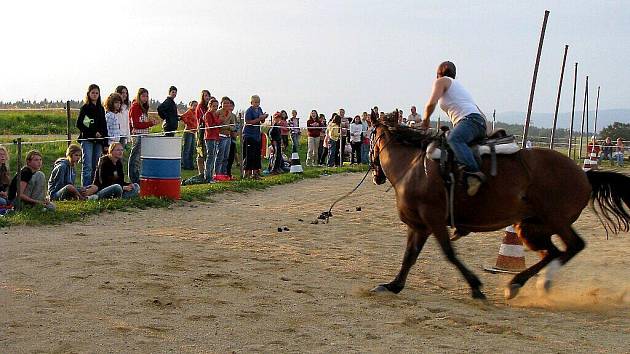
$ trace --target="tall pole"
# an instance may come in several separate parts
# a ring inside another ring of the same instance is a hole
[[[586,103],[585,101],[586,107],[586,122],[585,129],[586,127],[587,146],[587,151],[588,149],[588,142],[590,141],[589,128],[589,91],[588,78],[587,76],[586,87],[586,91],[585,95]],[[586,155],[588,156],[588,150]]]
[[[569,134],[568,151],[568,156],[571,157],[573,137],[574,118],[575,114],[576,89],[577,85],[578,64],[576,61],[575,66],[574,80],[573,91],[572,110],[571,115],[570,130]]]
[[[569,46],[565,45],[564,55],[563,58],[561,70],[560,79],[558,90],[557,99],[555,109],[553,125],[551,133],[550,142],[550,149],[554,149],[554,140],[557,122],[559,106],[561,95],[562,86],[565,67],[568,50]]]
[[[578,158],[582,157],[583,142],[584,130],[584,126],[586,114],[587,92],[588,94],[588,76],[586,76],[586,81],[584,98],[582,120],[580,135]]]
[[[494,109],[493,112],[493,117],[492,128],[493,132],[495,130],[496,116],[496,109]]]
[[[524,149],[527,140],[532,108],[537,77],[539,65],[544,39],[545,32],[548,18],[550,12],[547,9],[544,14],[544,18],[540,36],[539,43],[533,76],[528,107],[527,115],[526,120],[524,127],[522,146]]]
[[[599,85],[597,90],[596,107],[595,115],[594,130],[594,135],[597,135],[597,129],[598,111],[599,101],[600,91],[600,87]]]

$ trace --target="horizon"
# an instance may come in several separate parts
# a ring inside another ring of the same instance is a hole
[[[19,35],[10,36],[5,47],[18,54],[3,57],[0,71],[4,84],[0,88],[0,101],[82,98],[88,85],[93,82],[100,85],[104,97],[119,84],[127,85],[132,97],[139,86],[149,88],[151,98],[162,101],[171,83],[179,88],[178,101],[186,102],[197,97],[200,90],[207,88],[216,96],[228,95],[235,100],[239,109],[247,108],[251,94],[260,94],[265,112],[295,108],[303,118],[312,108],[330,113],[342,107],[355,114],[375,105],[386,111],[398,107],[408,116],[410,105],[416,105],[420,114],[430,92],[436,65],[449,58],[458,66],[458,76],[487,115],[496,109],[497,113],[526,112],[536,52],[544,11],[550,10],[532,114],[545,114],[554,111],[564,44],[569,45],[559,112],[571,112],[574,61],[579,63],[576,103],[576,112],[582,109],[585,75],[589,75],[589,111],[594,111],[597,86],[601,86],[600,110],[627,109],[629,94],[618,86],[630,78],[630,69],[622,60],[630,56],[630,46],[625,39],[630,27],[625,20],[630,14],[630,6],[622,2],[593,3],[580,1],[570,3],[537,1],[525,4],[519,2],[461,3],[456,12],[436,1],[421,4],[406,0],[392,4],[373,1],[300,1],[278,1],[271,4],[261,4],[248,0],[235,1],[219,9],[220,2],[193,1],[182,4],[161,1],[135,2],[114,1],[85,4],[74,0],[62,8],[50,3],[36,0],[36,4],[10,1],[6,13],[29,12],[31,27],[23,27],[20,16],[9,16],[6,27],[20,29]],[[119,33],[125,40],[117,47],[112,45],[112,29],[105,26],[109,22],[119,24]],[[610,67],[615,68],[615,77],[609,74]],[[471,18],[477,18],[471,31]],[[434,115],[445,114],[437,109]]]

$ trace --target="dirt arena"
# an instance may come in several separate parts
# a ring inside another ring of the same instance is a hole
[[[367,183],[337,206],[330,224],[309,224],[336,199],[333,190],[345,193],[362,177],[358,173],[325,177],[247,194],[221,194],[211,203],[183,204],[168,209],[113,213],[87,218],[85,222],[53,227],[16,227],[0,230],[0,352],[320,352],[630,352],[630,234],[607,237],[593,214],[587,209],[575,226],[588,243],[587,248],[559,272],[551,295],[539,298],[534,278],[513,301],[503,300],[503,286],[509,277],[482,272],[481,267],[494,264],[503,232],[471,235],[454,243],[462,260],[482,278],[488,303],[470,300],[468,287],[430,239],[410,275],[406,288],[398,295],[372,295],[369,288],[392,279],[399,269],[405,238],[405,228],[395,215],[394,192]],[[530,251],[526,253],[528,265],[538,257]],[[279,234],[277,227],[290,229]]]

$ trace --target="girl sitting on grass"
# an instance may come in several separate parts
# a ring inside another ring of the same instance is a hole
[[[72,143],[66,150],[66,156],[55,161],[54,166],[48,181],[48,190],[49,198],[54,201],[76,199],[81,200],[98,198],[95,194],[99,188],[93,185],[85,187],[75,187],[76,172],[75,168],[82,155],[81,146]]]
[[[9,155],[8,151],[5,146],[0,146],[0,205],[8,205],[8,190],[11,180],[8,167]]]
[[[110,145],[108,154],[102,157],[99,161],[94,180],[94,185],[99,188],[97,194],[99,199],[112,198],[122,198],[126,199],[138,196],[141,187],[136,183],[129,183],[124,181],[124,175],[122,161],[124,149],[121,143],[115,142]]]

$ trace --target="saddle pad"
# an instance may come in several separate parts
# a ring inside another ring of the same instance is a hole
[[[518,146],[516,142],[511,142],[511,143],[495,145],[496,154],[511,154],[515,153],[520,150],[519,144]],[[441,156],[441,149],[437,148],[434,142],[428,146],[427,152],[430,157],[435,160],[439,160]],[[490,154],[491,150],[489,145],[477,145],[470,148],[480,156]]]

